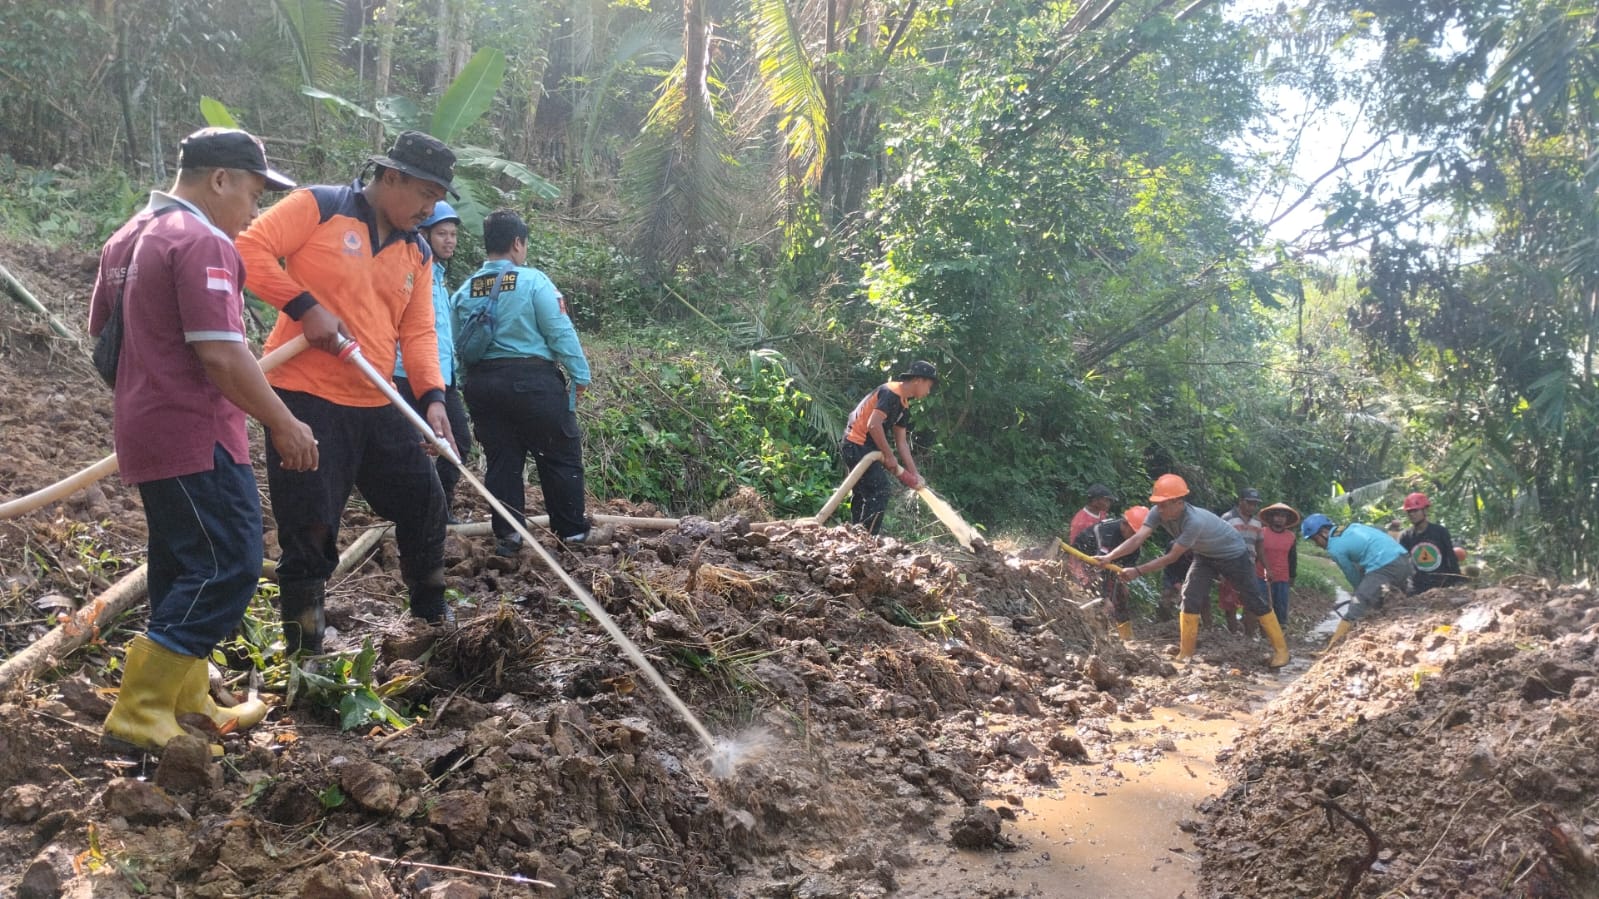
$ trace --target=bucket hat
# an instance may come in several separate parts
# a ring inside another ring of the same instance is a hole
[[[457,157],[443,142],[432,136],[418,131],[405,131],[398,136],[386,155],[370,157],[370,161],[384,167],[393,169],[407,175],[429,181],[444,187],[451,196],[459,199],[460,195],[453,187],[453,168]]]

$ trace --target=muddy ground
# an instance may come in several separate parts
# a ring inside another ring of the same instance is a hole
[[[1263,671],[1264,645],[1211,628],[1201,638],[1201,661],[1177,669],[1164,659],[1173,624],[1139,621],[1139,640],[1125,648],[1056,568],[999,551],[870,541],[846,528],[748,529],[759,499],[746,498],[666,533],[622,527],[612,546],[558,554],[713,732],[741,750],[733,777],[713,777],[702,744],[535,558],[497,559],[485,538],[451,536],[447,548],[458,627],[418,627],[402,613],[391,545],[329,591],[336,646],[352,656],[369,636],[378,651],[371,680],[419,722],[404,730],[369,722],[345,731],[334,708],[268,691],[277,708],[261,727],[222,737],[228,753],[220,765],[178,747],[159,762],[104,753],[96,741],[123,644],[142,626],[137,613],[0,703],[0,896],[220,896],[947,897],[1076,895],[1070,885],[979,864],[1077,851],[1069,837],[1046,848],[1028,827],[1030,808],[1050,796],[1100,796],[1174,752],[1185,720],[1247,721],[1222,757],[1225,784],[1199,808],[1180,813],[1200,852],[1194,896],[1598,896],[1599,699],[1594,696],[1599,617],[1589,590],[1523,582],[1399,601],[1324,657],[1309,650],[1327,601],[1296,597],[1293,666],[1278,675]],[[82,604],[140,560],[143,529],[135,495],[112,478],[62,504],[0,524],[0,655],[9,656],[45,634],[54,615]],[[8,300],[0,303],[0,502],[45,485],[109,452],[109,399],[76,348]],[[80,323],[94,261],[79,254],[0,246],[0,259],[70,325]],[[1195,864],[1183,846],[1129,859],[1130,872]],[[602,504],[616,514],[657,515],[615,499]],[[370,521],[352,506],[346,542]]]

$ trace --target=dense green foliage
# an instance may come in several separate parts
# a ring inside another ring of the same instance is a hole
[[[790,3],[782,0],[558,0],[533,6],[468,0],[278,0],[265,6],[205,0],[7,1],[0,53],[0,230],[15,238],[93,248],[170,170],[175,140],[210,117],[230,116],[263,136],[273,157],[304,182],[348,180],[397,127],[428,127],[462,150],[467,224],[496,204],[530,213],[532,258],[566,291],[581,329],[602,351],[600,403],[585,411],[595,491],[693,513],[748,485],[785,515],[812,512],[839,477],[833,446],[855,401],[914,357],[934,360],[945,377],[915,413],[922,472],[963,510],[994,527],[1043,533],[1062,524],[1093,480],[1115,484],[1131,502],[1164,470],[1187,476],[1200,503],[1220,509],[1246,484],[1305,509],[1383,522],[1409,489],[1433,491],[1438,516],[1468,542],[1527,568],[1586,574],[1595,555],[1599,409],[1592,362],[1599,325],[1592,9],[1554,1],[1322,0],[1246,14],[1219,0]],[[1296,171],[1287,155],[1330,137],[1311,123],[1289,135],[1275,84],[1317,108],[1359,105],[1371,147],[1345,146],[1324,173]],[[1320,205],[1303,235],[1285,239],[1253,213],[1262,198],[1287,192],[1274,215]],[[462,278],[479,253],[469,226],[453,276]]]

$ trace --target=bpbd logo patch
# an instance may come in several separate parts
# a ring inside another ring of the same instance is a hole
[[[470,296],[474,298],[480,298],[489,296],[493,289],[495,275],[491,274],[476,276],[471,282]],[[516,290],[518,277],[516,271],[509,271],[502,274],[500,289],[502,293]]]

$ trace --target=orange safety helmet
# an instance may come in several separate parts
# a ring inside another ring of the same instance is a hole
[[[1140,505],[1136,505],[1129,508],[1124,512],[1123,516],[1124,521],[1136,531],[1142,527],[1146,520],[1149,513],[1148,507]]]
[[[1152,493],[1149,499],[1150,503],[1158,503],[1168,500],[1187,496],[1190,492],[1185,480],[1176,474],[1167,473],[1160,476],[1154,482]]]
[[[1430,507],[1430,500],[1426,494],[1419,492],[1413,492],[1406,496],[1403,502],[1402,508],[1405,512],[1416,510],[1425,509]]]

